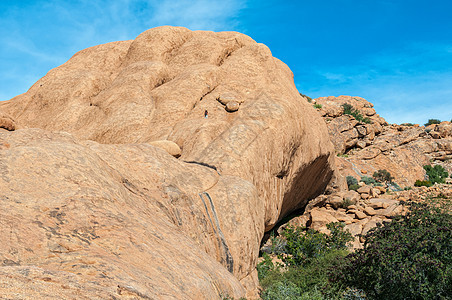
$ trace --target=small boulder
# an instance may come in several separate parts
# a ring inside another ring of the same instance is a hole
[[[347,209],[350,211],[353,210],[357,209],[357,206],[355,205],[349,205]]]
[[[359,137],[363,137],[364,136],[367,134],[367,130],[365,126],[359,125],[361,126],[356,126],[357,132],[358,130]]]
[[[364,208],[364,213],[368,215],[368,216],[372,216],[376,215],[376,213],[374,209],[372,207],[368,206]]]
[[[238,110],[240,105],[238,102],[234,101],[231,101],[226,104],[225,108],[227,112],[234,112]]]
[[[349,224],[353,223],[353,218],[352,218],[348,215],[343,212],[336,211],[332,213],[332,214],[337,220],[341,222],[345,222],[346,225]]]
[[[383,202],[372,202],[374,203],[370,203],[369,206],[370,207],[374,209],[382,209],[386,208],[387,207],[387,203],[386,206],[385,208],[385,206]]]
[[[310,212],[310,227],[314,229],[315,230],[325,229],[326,228],[326,224],[328,224],[332,222],[338,222],[338,220],[333,216],[329,213],[325,211],[321,211],[317,209],[315,209]]]
[[[375,188],[380,190],[381,193],[385,193],[386,192],[386,188],[382,186],[376,186]]]
[[[440,139],[441,137],[440,133],[435,131],[432,131],[429,133],[432,138],[435,139]]]
[[[357,191],[358,193],[362,194],[366,193],[364,194],[370,194],[371,190],[371,188],[367,185],[360,187]]]
[[[226,105],[230,102],[244,103],[242,102],[244,101],[239,99],[241,98],[235,95],[237,94],[231,92],[225,92],[227,93],[222,93],[217,99],[221,104]]]
[[[355,211],[355,214],[356,218],[360,220],[366,218],[367,216],[366,214],[360,211]]]
[[[367,143],[365,141],[361,140],[359,140],[356,144],[357,147],[361,149],[364,149],[367,145]]]
[[[344,192],[342,196],[344,199],[348,199],[347,198],[353,203],[357,203],[360,199],[360,198],[359,194],[355,191],[351,190],[351,191]]]
[[[376,188],[372,188],[371,190],[371,194],[373,198],[379,197],[377,196],[381,194],[381,191],[380,190]]]
[[[333,196],[328,199],[328,203],[335,209],[342,207],[343,203],[343,198],[338,196]]]
[[[400,205],[396,204],[391,204],[390,206],[382,210],[378,210],[376,211],[376,215],[383,216],[389,218],[391,218],[402,213],[403,209],[404,208]]]
[[[367,193],[362,193],[361,196],[361,198],[365,200],[369,198],[371,196]]]
[[[149,143],[151,145],[162,149],[169,153],[171,155],[177,158],[177,157],[181,156],[181,148],[175,143],[171,141],[165,140],[160,140],[156,141],[153,141]]]

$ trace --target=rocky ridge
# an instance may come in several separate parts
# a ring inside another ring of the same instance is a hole
[[[385,169],[390,172],[401,187],[412,186],[416,180],[423,180],[426,175],[422,165],[433,164],[438,164],[442,166],[450,173],[452,172],[452,124],[447,121],[425,127],[414,124],[389,124],[376,113],[371,103],[360,97],[343,96],[335,97],[320,97],[312,101],[322,106],[318,111],[325,121],[338,158],[336,162],[341,173],[345,176],[353,176],[358,179],[364,176],[371,176],[375,172],[381,169]],[[343,113],[346,103],[358,111],[367,122],[357,120],[353,115]]]

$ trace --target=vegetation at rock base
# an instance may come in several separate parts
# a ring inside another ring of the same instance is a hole
[[[371,120],[367,117],[363,117],[361,113],[358,109],[356,109],[351,105],[346,103],[342,105],[343,109],[343,114],[352,115],[357,121],[369,124],[371,123]]]
[[[324,299],[325,294],[329,297],[335,297],[339,292],[338,286],[330,283],[326,271],[336,261],[346,256],[348,252],[346,251],[348,243],[353,239],[349,232],[344,231],[344,224],[340,223],[331,223],[326,226],[331,231],[330,235],[313,230],[299,227],[295,228],[289,226],[283,230],[280,237],[275,239],[285,242],[278,244],[284,244],[282,251],[276,251],[282,263],[274,264],[267,253],[263,254],[264,260],[257,267],[259,279],[263,288],[262,299]]]
[[[367,185],[375,185],[377,183],[375,179],[371,177],[366,176],[362,176],[361,179],[361,181],[365,183]]]
[[[346,209],[351,205],[355,204],[354,203],[350,198],[344,198],[342,202],[340,207]]]
[[[426,172],[428,179],[431,183],[431,184],[440,183],[445,183],[445,179],[449,176],[448,172],[440,165],[436,165],[433,167],[430,165],[424,165],[423,167]]]
[[[348,176],[344,178],[347,180],[347,185],[350,190],[350,186],[353,185],[358,184],[358,179],[354,178],[356,177],[351,176]]]
[[[331,234],[327,235],[311,229],[288,227],[281,232],[281,236],[273,239],[279,240],[278,244],[280,263],[274,263],[269,254],[264,253],[264,259],[258,266],[259,279],[263,290],[261,295],[262,299],[449,299],[452,294],[452,231],[451,200],[443,196],[420,203],[412,202],[406,204],[410,210],[404,215],[396,216],[392,221],[380,224],[365,235],[364,247],[353,253],[348,253],[346,246],[352,236],[343,230],[343,226],[338,223],[327,224]]]
[[[424,186],[429,187],[433,185],[430,181],[426,180],[420,181],[422,180],[416,180],[414,184],[414,186],[419,187]]]
[[[376,181],[384,183],[388,182],[392,182],[393,178],[394,179],[388,171],[384,169],[381,169],[373,173],[373,177]]]
[[[439,124],[442,122],[438,119],[429,119],[427,123],[424,124],[424,126],[427,126],[435,124]]]
[[[322,105],[321,104],[317,104],[317,103],[312,106],[317,109],[321,109],[322,107]]]
[[[340,283],[363,290],[370,299],[448,299],[452,293],[452,230],[452,217],[450,213],[450,200],[441,202],[409,203],[410,211],[404,216],[400,216],[369,231],[365,236],[364,248],[358,250],[341,261],[329,272],[331,282]]]

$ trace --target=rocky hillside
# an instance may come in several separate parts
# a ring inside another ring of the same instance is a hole
[[[343,175],[355,176],[358,180],[361,176],[371,176],[376,170],[385,169],[395,177],[395,182],[402,187],[412,186],[416,180],[423,180],[425,175],[423,165],[430,164],[434,165],[438,164],[442,166],[450,173],[452,172],[452,124],[447,121],[426,127],[413,124],[389,124],[374,111],[373,104],[360,97],[341,96],[337,97],[324,97],[313,100],[320,107],[318,111],[325,121],[338,158],[337,165]],[[344,113],[344,106],[349,109],[348,114]]]
[[[286,65],[272,56],[268,48],[239,33],[190,31],[183,28],[161,27],[146,31],[132,41],[115,42],[86,49],[74,55],[68,62],[52,70],[25,93],[0,104],[0,230],[3,238],[0,244],[0,293],[7,298],[69,298],[218,299],[221,295],[256,297],[258,283],[255,269],[262,235],[288,214],[307,205],[308,201],[327,191],[331,192],[341,187],[335,172],[335,155],[326,124],[311,105],[302,99],[294,85],[292,73]]]
[[[452,124],[447,121],[425,127],[414,124],[389,124],[373,110],[373,104],[360,97],[341,96],[337,97],[323,97],[312,100],[305,97],[306,102],[313,103],[327,124],[330,137],[334,145],[337,156],[336,163],[339,171],[344,177],[351,176],[360,182],[356,191],[339,191],[319,196],[309,202],[302,215],[294,218],[280,227],[279,231],[289,225],[307,227],[328,233],[327,224],[333,222],[345,222],[345,228],[355,236],[353,248],[362,248],[363,238],[359,235],[364,235],[378,223],[388,222],[395,216],[405,212],[400,201],[421,201],[427,197],[448,197],[452,196],[451,179],[446,180],[447,184],[437,185],[430,187],[413,187],[415,180],[424,180],[426,173],[423,166],[429,164],[442,166],[450,175],[452,171]],[[394,178],[394,185],[383,184],[379,186],[367,182],[375,172],[383,169],[387,170]],[[408,189],[404,191],[397,189],[397,184]]]
[[[175,27],[160,27],[146,31],[131,41],[115,42],[86,49],[76,54],[66,63],[50,71],[25,93],[0,104],[0,292],[5,298],[150,299],[219,299],[223,296],[258,298],[258,284],[256,268],[261,242],[265,233],[279,225],[294,212],[305,212],[291,222],[323,230],[330,221],[343,221],[354,234],[362,233],[402,210],[398,201],[411,195],[399,196],[384,188],[362,185],[357,191],[348,191],[344,178],[348,175],[358,178],[386,168],[403,188],[424,177],[423,164],[441,164],[451,172],[452,128],[448,121],[431,127],[390,125],[374,111],[372,104],[361,98],[344,96],[314,99],[317,109],[297,92],[290,69],[272,55],[267,47],[240,33],[192,31]],[[355,240],[356,248],[363,241]]]

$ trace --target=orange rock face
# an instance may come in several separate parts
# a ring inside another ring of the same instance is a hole
[[[85,49],[35,83],[28,92],[0,104],[0,110],[23,129],[0,129],[0,231],[5,238],[0,245],[0,275],[2,294],[14,298],[20,285],[19,297],[43,296],[58,297],[116,298],[215,299],[222,295],[255,297],[257,284],[256,264],[262,235],[286,215],[336,184],[334,154],[326,125],[311,106],[300,97],[293,82],[293,75],[286,65],[272,56],[268,48],[239,33],[193,32],[183,28],[159,27],[145,32],[132,41],[116,42]],[[227,112],[225,106],[233,102],[238,110]]]

